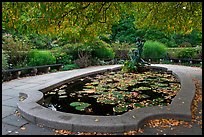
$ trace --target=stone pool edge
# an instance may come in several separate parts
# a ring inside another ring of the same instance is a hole
[[[125,132],[125,131],[138,129],[145,124],[147,120],[158,118],[171,118],[183,120],[190,121],[192,117],[191,112],[191,105],[195,95],[195,86],[192,80],[188,78],[185,74],[179,71],[171,71],[175,76],[179,78],[181,85],[181,89],[174,98],[172,102],[169,106],[158,106],[150,107],[135,109],[131,111],[118,116],[103,116],[83,115],[67,113],[56,111],[51,110],[40,105],[36,102],[40,101],[43,97],[42,88],[46,91],[53,87],[61,84],[65,82],[66,83],[68,79],[60,81],[52,85],[47,85],[42,86],[37,90],[32,90],[28,92],[23,92],[19,93],[19,97],[25,97],[26,99],[18,103],[17,107],[22,116],[26,119],[34,123],[57,129],[62,129],[69,130],[75,132],[95,132],[108,133]],[[98,70],[86,73],[86,72],[70,77],[71,81],[72,79],[77,78],[95,73],[103,72],[107,71],[120,69],[122,65],[117,65],[107,68],[102,68]],[[152,68],[159,69],[167,70],[168,68],[161,67],[157,66],[151,66]]]

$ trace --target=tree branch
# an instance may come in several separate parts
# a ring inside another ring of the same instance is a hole
[[[97,21],[101,23],[106,23],[106,13],[107,9],[111,6],[112,3],[110,3],[105,9],[104,11],[103,9],[103,14],[105,21],[99,21],[101,20]]]

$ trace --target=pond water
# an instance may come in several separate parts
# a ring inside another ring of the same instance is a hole
[[[107,72],[103,74],[99,74],[76,80],[66,84],[60,86],[44,94],[44,99],[41,105],[50,109],[63,112],[78,114],[107,116],[112,115],[120,115],[128,111],[139,108],[145,107],[158,106],[158,105],[163,106],[170,104],[172,100],[180,90],[180,84],[177,78],[170,74],[158,72],[145,72],[140,74],[130,73],[125,73],[121,71],[115,72]]]

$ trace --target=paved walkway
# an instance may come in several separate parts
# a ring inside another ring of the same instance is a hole
[[[22,78],[3,83],[2,86],[2,134],[5,135],[54,135],[55,133],[53,129],[48,128],[33,124],[24,119],[25,118],[20,117],[18,113],[16,113],[17,103],[19,99],[18,96],[20,91],[24,90],[24,91],[35,88],[46,83],[52,83],[52,81],[56,81],[58,79],[72,74],[77,73],[80,71],[84,71],[97,70],[103,68],[107,68],[105,67],[112,68],[113,64],[108,66],[89,67],[84,69],[79,69],[54,73],[47,74],[30,77]],[[174,65],[168,65],[158,64],[156,65],[167,67],[171,69],[178,69],[189,76],[190,79],[195,78],[199,80],[202,86],[202,69],[198,68],[189,67]],[[191,129],[187,128],[180,127],[173,131],[170,129],[159,133],[160,134],[181,134],[181,135],[185,134],[200,135],[202,134],[202,130],[198,124],[196,125],[195,123]],[[144,127],[144,132],[140,134],[148,135],[146,134],[158,134],[158,129],[159,130],[161,131],[161,129]],[[200,110],[202,107],[202,103],[198,105]]]

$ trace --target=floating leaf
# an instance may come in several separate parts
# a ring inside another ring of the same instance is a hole
[[[144,94],[139,94],[137,97],[137,98],[142,99],[149,98],[151,96]]]
[[[91,83],[94,87],[95,86],[99,84],[99,82],[97,81],[95,81]]]
[[[98,98],[100,96],[98,95],[91,95],[88,97]]]
[[[84,89],[84,91],[80,91],[80,93],[93,93],[97,90],[93,89]]]
[[[83,87],[90,89],[94,88],[96,87],[92,85],[88,85]]]
[[[134,103],[134,106],[137,107],[141,108],[144,107],[142,104],[138,103]]]
[[[160,87],[168,87],[168,84],[157,83],[159,84],[156,84]]]
[[[151,88],[149,87],[141,87],[137,88],[134,88],[133,91],[137,91],[146,90],[151,90]]]
[[[70,103],[70,106],[77,106],[81,105],[81,102],[74,102]]]
[[[113,108],[113,111],[118,113],[123,112],[128,110],[128,107],[127,106],[123,104],[124,105],[119,105]]]
[[[70,106],[76,107],[75,108],[75,109],[80,111],[84,111],[85,109],[86,108],[92,104],[81,102],[73,102],[69,104],[71,105]]]
[[[116,104],[116,101],[105,98],[101,97],[103,98],[98,98],[97,100],[98,104],[99,102],[103,104],[110,104],[111,105]]]

